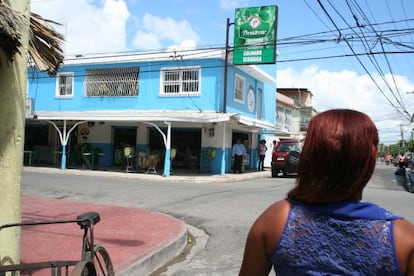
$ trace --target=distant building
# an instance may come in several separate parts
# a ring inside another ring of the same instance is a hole
[[[312,92],[305,88],[277,88],[276,103],[276,134],[282,138],[300,138],[305,137],[308,126],[310,120],[316,112],[312,105]]]

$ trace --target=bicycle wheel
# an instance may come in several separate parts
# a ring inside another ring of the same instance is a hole
[[[101,276],[113,276],[115,275],[113,265],[108,252],[107,251],[104,247],[99,245],[95,245],[94,248],[95,255],[94,262],[95,267],[96,271],[96,275]]]
[[[72,272],[71,276],[97,276],[96,271],[93,263],[86,261],[82,261],[77,263]]]

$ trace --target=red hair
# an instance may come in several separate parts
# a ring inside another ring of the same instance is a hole
[[[357,111],[345,109],[336,109],[319,113],[310,121],[299,163],[296,185],[288,194],[288,198],[311,203],[324,203],[360,199],[363,189],[371,177],[375,167],[377,154],[378,132],[372,120],[365,114]]]

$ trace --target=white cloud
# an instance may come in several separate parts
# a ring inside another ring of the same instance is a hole
[[[126,22],[130,15],[124,0],[105,0],[102,7],[95,6],[89,0],[79,0],[75,1],[37,1],[32,3],[32,11],[37,13],[47,19],[51,19],[64,25],[61,27],[55,27],[58,31],[65,35],[66,40],[65,47],[65,51],[66,55],[104,52],[117,52],[126,50]]]
[[[318,112],[334,108],[348,108],[358,110],[367,113],[373,120],[376,124],[380,134],[380,139],[385,142],[394,143],[399,139],[398,134],[400,130],[399,126],[404,119],[398,115],[397,111],[384,97],[368,75],[359,75],[353,71],[346,70],[334,72],[323,70],[315,66],[311,66],[305,68],[300,71],[296,71],[291,68],[282,69],[277,71],[277,86],[280,88],[308,88],[313,94],[312,102],[314,107]],[[400,90],[407,91],[414,86],[403,76],[394,76],[400,86]],[[396,101],[390,94],[392,93],[387,89],[378,75],[374,74],[372,75],[382,87],[382,91],[397,105]],[[399,93],[405,102],[410,102],[410,99],[403,93]],[[412,113],[414,110],[407,107],[409,113]],[[387,80],[391,82],[391,77],[386,75]],[[409,123],[406,119],[404,123]]]
[[[163,18],[146,13],[137,26],[139,29],[134,39],[134,46],[141,50],[159,50],[160,45],[171,44],[180,44],[186,41],[192,41],[192,44],[196,45],[199,40],[199,36],[192,28],[190,24],[187,20],[182,20],[178,21],[170,17]],[[150,40],[148,44],[145,43],[145,39],[149,38]]]
[[[133,41],[133,45],[139,49],[145,50],[146,49],[158,49],[162,48],[160,39],[159,38],[156,33],[151,32],[137,31],[137,32]]]
[[[127,47],[127,22],[131,15],[129,11],[125,0],[105,0],[101,1],[102,5],[98,6],[95,2],[88,0],[67,1],[61,0],[54,1],[36,1],[32,3],[32,11],[38,13],[44,18],[53,20],[62,24],[62,27],[55,26],[55,29],[65,35],[65,55],[95,53],[119,52],[129,50]],[[140,19],[133,18],[129,23],[133,23],[136,31],[132,43],[136,50],[157,50],[165,48],[169,45],[181,45],[175,47],[195,48],[200,39],[198,34],[194,31],[188,20],[179,20],[169,17],[163,18],[147,13]]]
[[[220,6],[222,9],[229,10],[237,8],[249,6],[247,0],[220,0]]]
[[[168,47],[167,47],[166,51],[169,52],[176,50],[195,50],[196,48],[196,43],[194,41],[190,40],[185,40],[179,45],[171,45]]]

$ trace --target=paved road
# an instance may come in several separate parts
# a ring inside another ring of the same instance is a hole
[[[270,178],[270,171],[269,177],[233,183],[179,183],[161,182],[119,177],[105,177],[78,175],[60,175],[31,172],[25,172],[23,178],[23,194],[49,197],[134,207],[170,214],[184,221],[195,228],[191,228],[194,234],[199,236],[195,239],[195,245],[188,256],[177,264],[172,264],[168,269],[166,275],[237,275],[241,261],[245,240],[248,230],[256,217],[268,206],[274,201],[284,198],[287,192],[294,184],[294,178]],[[402,186],[397,183],[394,173],[395,167],[379,165],[373,177],[364,193],[364,200],[380,204],[414,222],[414,194],[406,192]]]

